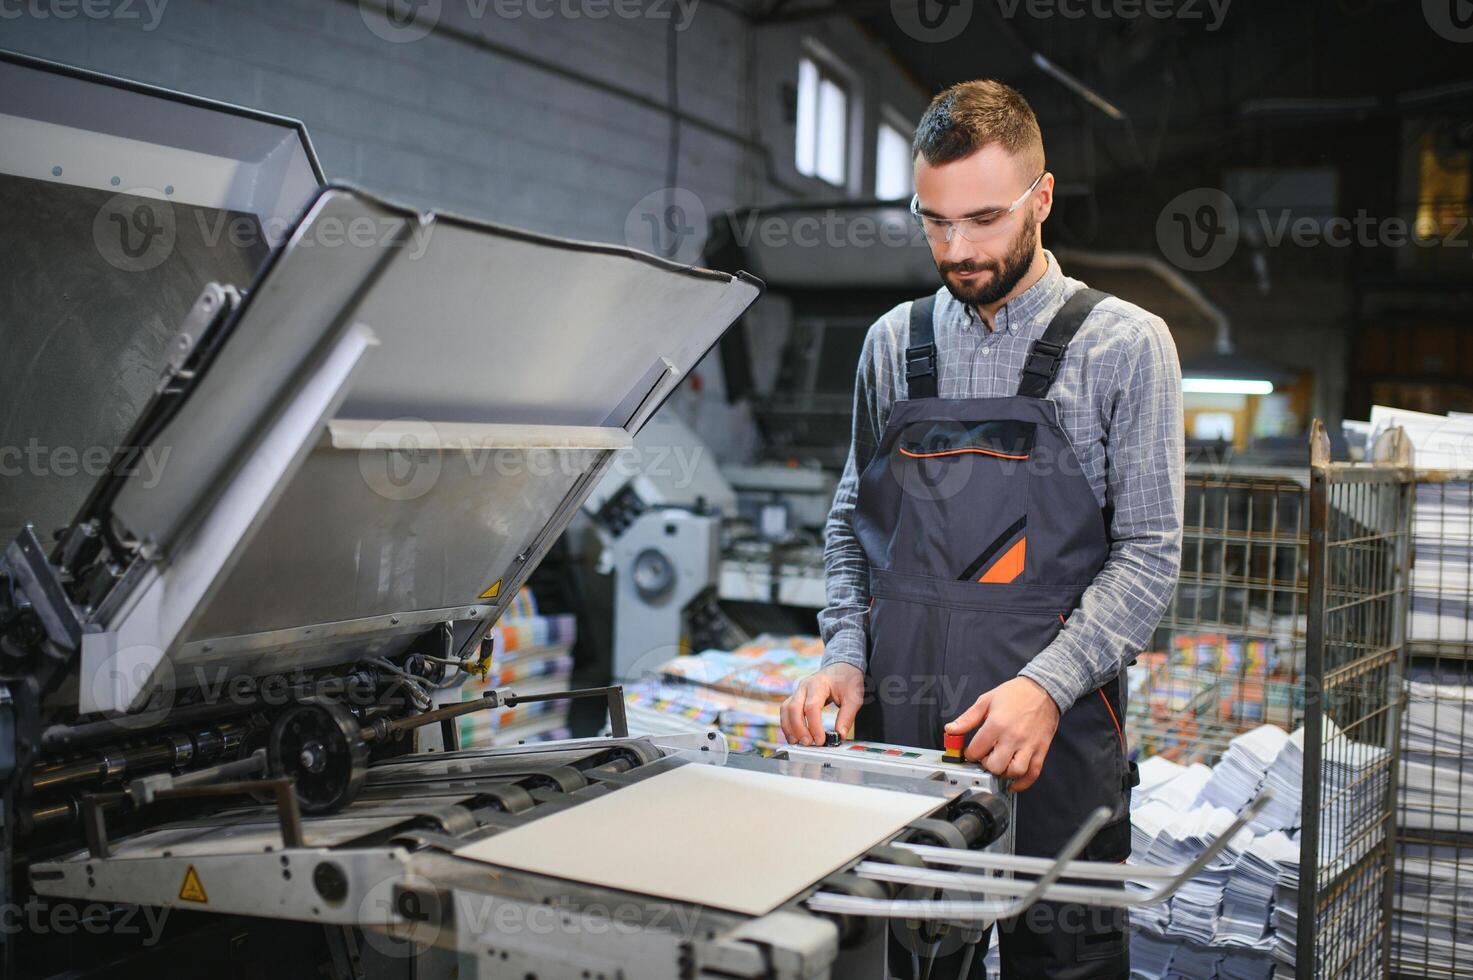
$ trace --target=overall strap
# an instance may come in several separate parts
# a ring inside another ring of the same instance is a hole
[[[908,342],[905,357],[908,399],[934,398],[938,395],[937,374],[937,357],[934,335],[933,319],[936,297],[934,293],[911,303]]]
[[[1040,398],[1045,396],[1056,375],[1068,345],[1092,310],[1103,300],[1110,298],[1110,294],[1086,287],[1073,294],[1049,323],[1041,337],[1033,343],[1023,370],[1017,395]]]

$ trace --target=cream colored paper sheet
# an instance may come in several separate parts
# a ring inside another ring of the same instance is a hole
[[[704,764],[688,764],[459,849],[458,856],[501,866],[753,915],[764,914],[944,802],[936,797]]]

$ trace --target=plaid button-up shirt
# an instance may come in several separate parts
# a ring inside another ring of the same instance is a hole
[[[1059,419],[1098,503],[1110,506],[1110,551],[1107,561],[1056,638],[1019,673],[1038,682],[1064,712],[1082,695],[1114,678],[1126,660],[1146,647],[1174,591],[1180,567],[1184,496],[1184,441],[1181,376],[1176,347],[1162,319],[1116,297],[1096,306],[1074,338],[1046,397],[1057,405]],[[858,364],[851,448],[826,526],[826,607],[818,617],[825,648],[823,665],[840,662],[866,667],[870,568],[852,526],[859,476],[873,457],[895,400],[906,398],[904,354],[908,341],[910,304],[896,306],[869,329]],[[983,398],[1015,395],[1028,350],[1069,296],[1086,285],[1063,274],[1052,254],[1047,252],[1047,269],[1040,281],[998,311],[991,331],[975,310],[956,301],[944,287],[938,290],[935,318],[940,398]]]

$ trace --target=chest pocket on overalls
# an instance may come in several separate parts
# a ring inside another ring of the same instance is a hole
[[[897,436],[889,463],[902,492],[897,524],[896,570],[946,579],[1004,583],[1020,580],[1027,568],[1028,467],[1036,435],[1035,422],[1010,419],[974,420],[927,419],[908,423]]]

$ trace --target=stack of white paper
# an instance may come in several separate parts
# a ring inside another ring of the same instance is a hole
[[[1458,682],[1469,678],[1462,668],[1439,675],[1430,672],[1405,684],[1407,699],[1400,769],[1398,825],[1415,836],[1455,836],[1455,840],[1473,833],[1473,688]],[[1473,960],[1473,872],[1464,847],[1403,843],[1399,845],[1393,905],[1392,971],[1437,976],[1459,976]]]
[[[1272,910],[1279,879],[1285,865],[1296,865],[1299,857],[1298,848],[1283,832],[1274,832],[1253,839],[1233,869],[1224,892],[1224,899],[1215,937],[1217,943],[1270,951],[1275,947]]]
[[[1178,947],[1173,955],[1169,969],[1165,976],[1167,980],[1200,980],[1216,977],[1223,952],[1213,949],[1184,944]]]
[[[1403,828],[1473,833],[1473,761],[1468,750],[1473,743],[1473,689],[1459,683],[1441,683],[1435,678],[1406,682],[1407,701],[1400,770],[1399,826]]]
[[[1239,812],[1258,794],[1268,770],[1280,753],[1289,736],[1281,727],[1266,724],[1234,738],[1219,763],[1214,767],[1212,778],[1204,787],[1198,802],[1225,808],[1235,813]]]
[[[1275,797],[1199,875],[1159,907],[1132,910],[1133,976],[1266,980],[1271,976],[1293,976],[1297,950],[1301,796],[1304,769],[1304,734],[1265,726],[1235,738],[1215,769],[1147,760],[1133,803],[1132,864],[1179,865],[1190,862],[1266,787]],[[1389,767],[1387,749],[1353,741],[1328,719],[1323,728],[1319,861],[1326,879],[1355,860],[1379,839],[1371,822],[1384,813]],[[1359,928],[1355,915],[1327,916],[1336,928]]]
[[[1136,930],[1132,934],[1130,948],[1131,980],[1156,980],[1166,975],[1171,967],[1173,956],[1181,944],[1147,931]]]
[[[1261,955],[1252,955],[1236,952],[1226,952],[1220,962],[1217,974],[1217,980],[1270,980],[1275,970],[1275,963],[1272,958]]]
[[[1473,959],[1473,908],[1469,907],[1467,896],[1473,893],[1473,868],[1459,861],[1459,850],[1451,846],[1402,845],[1399,849],[1398,872],[1393,900],[1392,971],[1437,976],[1454,976],[1456,968],[1465,968]]]
[[[1146,802],[1132,809],[1132,852],[1130,864],[1168,866],[1175,857],[1169,848],[1164,846],[1153,851],[1152,846],[1165,829],[1178,817],[1177,811],[1164,801],[1155,800]],[[1136,907],[1130,910],[1131,924],[1158,934],[1164,932],[1170,920],[1170,907],[1168,901],[1153,905]],[[1159,886],[1134,883],[1127,883],[1127,890],[1143,894],[1153,891]]]
[[[1263,787],[1271,791],[1273,795],[1250,825],[1255,833],[1263,834],[1276,830],[1290,831],[1299,827],[1303,778],[1303,750],[1304,730],[1300,728],[1287,738],[1265,775]]]
[[[1384,816],[1390,784],[1389,753],[1387,749],[1350,739],[1327,717],[1324,721],[1321,777],[1318,855],[1322,874],[1332,874],[1350,866],[1379,844],[1380,837],[1374,826]]]
[[[1175,812],[1185,812],[1191,809],[1213,775],[1213,769],[1199,762],[1186,767],[1173,777],[1158,783],[1148,792],[1140,792],[1138,787],[1132,798],[1132,807],[1152,801],[1164,802]]]
[[[1141,761],[1138,766],[1139,781],[1133,792],[1135,800],[1149,799],[1156,790],[1185,773],[1187,767],[1168,759],[1164,756],[1156,755]]]
[[[1394,425],[1402,427],[1414,447],[1414,465],[1421,467],[1468,470],[1473,468],[1473,418],[1425,413],[1377,405],[1372,407],[1370,420],[1372,444],[1385,430]]]
[[[1239,850],[1252,836],[1244,831],[1205,868],[1181,888],[1170,901],[1171,911],[1165,934],[1205,945],[1211,944],[1228,877],[1239,856]],[[1148,854],[1170,853],[1164,864],[1185,864],[1205,849],[1209,842],[1228,828],[1236,815],[1230,810],[1204,806],[1183,815],[1164,829]]]
[[[1291,860],[1288,856],[1289,849],[1285,849],[1285,856],[1281,861],[1273,908],[1273,919],[1275,936],[1274,957],[1277,962],[1289,968],[1291,976],[1297,960],[1297,950],[1299,863],[1300,844],[1299,835],[1295,834],[1289,839],[1293,846]]]
[[[1406,759],[1400,763],[1400,787],[1399,825],[1404,828],[1460,833],[1473,833],[1473,760],[1460,761],[1451,766],[1421,762]]]
[[[1473,566],[1473,503],[1467,482],[1421,483],[1416,490],[1413,518],[1413,545],[1416,556],[1411,583],[1411,613],[1407,624],[1411,639],[1467,642],[1473,638],[1473,611],[1470,607],[1470,570]],[[1466,416],[1444,416],[1373,406],[1370,423],[1373,438],[1391,425],[1400,425],[1412,441],[1416,466],[1461,470],[1473,470],[1473,419]]]

